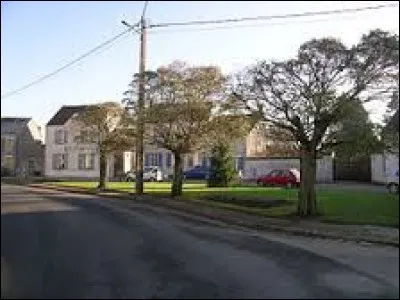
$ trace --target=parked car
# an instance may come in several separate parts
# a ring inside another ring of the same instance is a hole
[[[156,166],[147,166],[149,167],[144,167],[143,172],[143,180],[146,181],[156,181],[158,182],[163,181],[164,177],[163,173],[160,167]],[[127,172],[125,178],[126,181],[135,181],[136,179],[136,174],[134,170],[130,170],[132,171]]]
[[[390,193],[399,193],[399,170],[398,170],[392,174],[388,176],[387,175],[386,182],[387,180],[386,184],[387,188]]]
[[[288,188],[295,187],[299,187],[300,183],[300,172],[296,169],[291,168],[293,169],[275,169],[266,175],[261,176],[256,179],[256,181],[258,185],[269,186],[284,186]]]
[[[183,172],[184,178],[187,179],[202,179],[204,180],[208,179],[210,168],[208,167],[198,165],[191,169],[187,171]]]

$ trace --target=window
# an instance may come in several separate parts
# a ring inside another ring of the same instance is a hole
[[[187,157],[187,163],[188,167],[193,167],[194,161],[193,159],[193,155],[189,154]]]
[[[4,168],[8,169],[9,171],[14,170],[14,159],[12,155],[6,155],[4,158]]]
[[[87,130],[81,130],[78,137],[77,136],[77,141],[80,143],[92,143],[96,142],[96,141],[95,137],[94,132]]]
[[[272,176],[280,176],[280,170],[273,170],[267,175]]]
[[[58,144],[64,144],[68,142],[68,136],[67,131],[66,131],[62,129],[59,129],[55,131],[55,143]]]
[[[206,167],[207,165],[208,157],[207,159],[207,154],[204,152],[200,154],[200,160],[199,158],[202,167]]]
[[[33,174],[35,170],[35,159],[32,157],[31,156],[28,160],[28,172],[29,174]]]
[[[95,157],[95,153],[80,153],[78,156],[78,169],[81,170],[92,170],[94,169]]]
[[[157,166],[162,167],[162,162],[163,156],[162,158],[162,153],[146,153],[145,156],[145,160],[144,165],[147,166]]]
[[[53,169],[56,170],[60,170],[67,169],[68,167],[68,154],[53,154]]]
[[[158,159],[157,166],[162,167],[163,165],[163,157],[162,153],[158,153]]]
[[[172,153],[167,153],[166,162],[166,167],[171,167],[172,165]]]
[[[243,172],[244,168],[244,157],[238,157],[237,160],[237,170],[242,170]]]
[[[7,153],[12,153],[14,148],[15,142],[14,138],[12,137],[2,137],[1,140],[1,144],[2,152]]]

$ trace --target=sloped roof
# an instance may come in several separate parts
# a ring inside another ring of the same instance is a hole
[[[1,122],[29,122],[27,121],[31,120],[31,118],[25,117],[1,117]]]
[[[47,126],[56,125],[64,125],[74,114],[82,111],[86,109],[89,105],[77,105],[73,106],[62,106],[59,110],[50,120],[47,124]]]
[[[399,131],[399,110],[397,110],[393,117],[392,117],[388,123],[387,128],[387,129],[391,129],[394,130]]]

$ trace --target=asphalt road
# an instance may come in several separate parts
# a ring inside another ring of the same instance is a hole
[[[276,235],[260,234],[250,231],[212,224],[195,219],[176,217],[161,209],[154,209],[141,205],[129,212],[120,202],[101,199],[96,197],[56,192],[50,192],[1,184],[1,298],[194,298],[398,298],[399,294],[398,277],[399,248],[390,248]]]

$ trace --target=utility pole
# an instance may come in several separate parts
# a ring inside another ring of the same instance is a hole
[[[141,29],[137,30],[135,27],[138,25],[130,25],[126,21],[122,21],[122,24],[130,28],[139,33],[140,37],[140,46],[139,69],[139,76],[138,95],[137,118],[137,139],[135,153],[136,176],[135,189],[136,193],[140,195],[143,194],[143,165],[144,143],[144,120],[143,113],[145,105],[145,79],[146,37],[146,28],[145,15],[148,3],[148,1],[145,1],[141,17],[139,24]]]
[[[145,98],[145,68],[146,36],[146,25],[144,17],[144,14],[143,14],[140,21],[140,50],[139,73],[139,85],[138,106],[137,133],[138,140],[137,138],[136,160],[136,186],[135,186],[137,194],[143,194],[143,165],[144,143],[144,124],[143,113]]]

